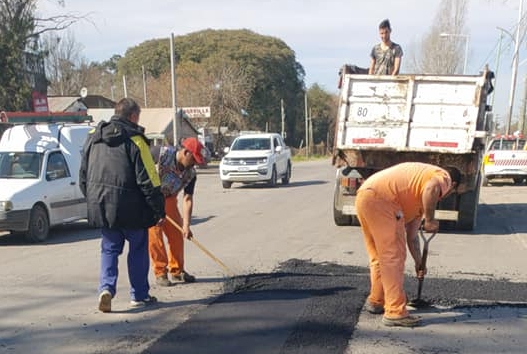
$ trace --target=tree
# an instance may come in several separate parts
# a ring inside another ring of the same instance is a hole
[[[40,18],[36,16],[36,0],[0,0],[0,65],[2,69],[0,73],[0,109],[13,111],[18,110],[31,110],[31,92],[35,90],[46,93],[46,81],[43,64],[42,52],[39,47],[39,36],[49,31],[59,31],[67,28],[81,18],[74,14],[59,15],[47,18]],[[63,0],[58,1],[63,5]]]
[[[337,113],[337,97],[325,91],[317,84],[313,84],[308,91],[308,105],[309,117],[312,121],[313,132],[312,133],[313,139],[312,143],[317,144],[322,143],[329,147],[333,146],[334,132],[334,123]]]
[[[409,49],[409,59],[406,63],[406,70],[418,73],[437,74],[454,74],[462,72],[465,59],[465,49],[468,39],[468,33],[465,26],[467,9],[469,0],[442,0],[439,6],[438,11],[430,29],[419,44],[413,44]]]
[[[175,38],[175,50],[178,99],[192,96],[193,105],[210,105],[210,97],[200,93],[196,85],[193,89],[183,84],[190,84],[190,79],[179,79],[185,76],[184,68],[189,69],[188,63],[195,63],[194,69],[201,67],[198,71],[193,71],[193,75],[200,79],[197,84],[212,92],[212,88],[222,80],[224,108],[230,107],[219,120],[223,123],[226,119],[230,124],[240,126],[244,123],[247,128],[262,130],[267,126],[274,131],[279,131],[281,125],[280,102],[283,98],[286,109],[286,120],[289,143],[295,140],[295,127],[303,112],[304,72],[303,67],[296,61],[295,54],[284,42],[277,38],[259,35],[249,30],[204,30]],[[160,80],[166,73],[170,73],[170,42],[168,38],[147,41],[135,47],[128,49],[124,57],[118,62],[118,76],[126,75],[128,84],[128,77],[140,77],[143,65],[149,77],[149,90],[153,90],[153,83],[150,79]],[[231,77],[232,89],[236,88],[237,92],[227,90],[226,76]],[[129,90],[130,96],[137,94],[142,87],[136,86]],[[249,99],[245,107],[240,107],[243,101],[241,94],[248,95]],[[249,113],[247,118],[241,119],[240,108]],[[241,75],[237,80],[232,80],[234,73]],[[170,97],[168,91],[164,91],[165,96]],[[226,101],[227,92],[231,95]],[[242,85],[241,79],[246,80]]]
[[[52,95],[77,95],[82,87],[86,85],[88,78],[88,66],[87,61],[82,55],[82,45],[75,41],[72,31],[67,30],[63,36],[59,36],[54,33],[47,33],[43,36],[41,44],[45,55],[45,65],[47,77],[49,81],[48,89]]]

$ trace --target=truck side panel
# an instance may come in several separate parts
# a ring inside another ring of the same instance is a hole
[[[448,151],[454,153],[466,153],[471,151],[477,134],[478,120],[480,116],[480,102],[478,98],[481,91],[480,78],[471,76],[462,81],[458,79],[452,83],[452,77],[401,76],[391,80],[381,77],[372,78],[364,75],[347,75],[344,81],[339,110],[336,145],[336,149],[371,148],[381,148],[401,150]]]

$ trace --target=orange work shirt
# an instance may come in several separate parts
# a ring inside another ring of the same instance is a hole
[[[404,217],[405,222],[409,222],[418,217],[422,217],[424,210],[422,199],[423,192],[426,185],[432,178],[436,177],[440,183],[441,195],[445,195],[451,187],[451,180],[448,172],[437,166],[429,164],[417,162],[405,162],[393,166],[375,173],[366,180],[358,190],[370,189],[374,191],[377,197],[395,202],[401,207]]]

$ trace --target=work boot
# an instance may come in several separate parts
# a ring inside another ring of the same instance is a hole
[[[192,283],[196,281],[196,278],[185,271],[183,271],[179,274],[175,275],[173,274],[172,276],[174,280],[175,281],[188,283]]]
[[[386,326],[391,327],[395,326],[406,327],[415,327],[420,325],[421,321],[420,317],[409,315],[405,317],[397,319],[390,319],[383,316],[382,321],[382,323]]]
[[[112,295],[110,291],[106,289],[99,294],[99,310],[104,313],[111,312],[111,305]]]
[[[163,274],[163,275],[156,277],[156,284],[163,287],[167,287],[175,285],[173,283],[169,281],[167,274]]]
[[[372,314],[382,314],[384,313],[384,309],[383,306],[379,305],[376,305],[372,304],[368,301],[367,300],[364,306],[364,309],[368,312]]]

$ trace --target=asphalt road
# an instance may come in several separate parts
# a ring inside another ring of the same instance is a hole
[[[525,253],[527,249],[526,186],[496,185],[482,189],[478,226],[474,232],[462,234],[440,234],[431,243],[423,296],[435,306],[418,311],[426,325],[417,329],[389,329],[381,325],[379,317],[365,313],[362,308],[369,287],[367,261],[359,227],[335,227],[332,220],[333,169],[328,160],[294,164],[291,185],[271,189],[260,186],[233,185],[229,190],[222,189],[214,167],[199,171],[193,227],[196,238],[236,274],[232,277],[190,242],[186,243],[187,269],[199,278],[197,283],[165,288],[153,287],[151,293],[159,298],[159,305],[143,310],[130,310],[125,257],[121,257],[119,286],[111,314],[102,314],[96,310],[99,242],[98,231],[88,228],[83,222],[54,229],[51,239],[44,244],[32,245],[9,235],[0,236],[1,276],[4,282],[0,290],[0,353],[233,353],[452,353],[523,353],[527,343],[524,334],[527,328]],[[407,263],[407,294],[415,294],[418,284],[412,276],[412,264]]]

